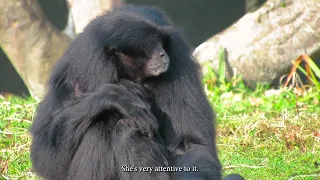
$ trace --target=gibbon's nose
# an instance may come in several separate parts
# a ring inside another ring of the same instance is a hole
[[[160,54],[160,58],[166,63],[168,60],[169,59],[167,53],[165,51],[161,51]]]

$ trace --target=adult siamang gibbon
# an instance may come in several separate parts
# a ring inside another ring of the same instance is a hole
[[[202,87],[201,81],[200,68],[192,56],[190,48],[165,14],[160,10],[152,7],[127,5],[108,12],[89,23],[82,33],[75,38],[53,71],[48,83],[48,91],[38,108],[35,118],[30,130],[33,138],[31,146],[31,158],[35,172],[46,179],[55,180],[75,179],[80,180],[119,180],[154,179],[165,180],[169,179],[198,180],[221,179],[221,167],[217,154],[214,125],[214,115]],[[157,167],[172,167],[172,170],[156,170]],[[231,176],[235,179],[243,179],[239,176]]]

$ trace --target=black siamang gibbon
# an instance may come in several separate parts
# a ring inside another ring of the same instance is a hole
[[[40,176],[49,180],[166,180],[172,179],[185,180],[210,180],[221,179],[221,165],[218,158],[215,140],[214,115],[204,92],[201,81],[200,67],[191,55],[191,50],[186,42],[175,28],[164,12],[154,7],[125,5],[119,8],[114,9],[91,21],[84,30],[74,39],[65,53],[54,69],[48,83],[48,90],[44,98],[38,107],[35,118],[30,130],[32,136],[31,157],[34,171]],[[227,177],[235,180],[243,178],[237,175]]]

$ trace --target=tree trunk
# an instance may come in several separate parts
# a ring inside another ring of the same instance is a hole
[[[70,43],[70,38],[55,28],[45,17],[37,1],[33,0],[0,0],[0,43],[1,47],[8,57],[18,73],[23,80],[32,96],[40,98],[45,90],[45,86],[53,66],[60,58]],[[74,25],[68,25],[69,29],[67,28],[65,33],[72,37],[73,35],[73,27],[75,26],[76,32],[81,32],[83,28],[90,20],[101,12],[115,5],[121,5],[122,0],[67,0],[72,9],[72,16],[69,16],[69,23],[74,23]]]
[[[268,0],[263,6],[253,13],[247,14],[232,26],[220,33],[214,36],[196,48],[194,55],[201,64],[212,60],[212,66],[215,71],[218,69],[218,51],[221,46],[226,49],[227,56],[226,63],[230,67],[227,75],[232,75],[236,71],[243,76],[246,83],[250,86],[254,86],[257,82],[272,83],[289,70],[292,65],[291,61],[295,59],[301,54],[305,53],[318,58],[320,54],[320,13],[320,0]],[[284,6],[283,2],[287,3]]]
[[[68,0],[69,4],[70,4],[72,16],[75,24],[75,27],[76,33],[82,32],[83,28],[94,18],[98,15],[107,10],[115,6],[119,6],[123,4],[122,0],[90,0],[92,1],[84,0]]]
[[[23,80],[31,94],[36,97],[41,97],[50,71],[53,65],[61,56],[69,44],[70,40],[69,38],[51,25],[49,21],[45,17],[37,1],[31,0],[0,0],[0,45]]]

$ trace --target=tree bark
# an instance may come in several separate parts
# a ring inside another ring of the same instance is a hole
[[[40,98],[45,90],[45,86],[53,66],[60,58],[69,45],[71,40],[68,36],[58,30],[47,20],[38,3],[34,0],[0,0],[0,43],[1,47],[26,85],[29,91],[32,96]],[[72,18],[70,15],[69,23],[74,23],[76,32],[81,32],[84,26],[86,26],[89,21],[101,12],[114,6],[123,4],[121,0],[94,0],[90,1],[86,0],[68,0],[70,7],[71,5]],[[73,26],[71,24],[67,34],[72,37],[73,35]]]
[[[98,15],[107,10],[111,9],[112,7],[119,6],[123,4],[123,0],[90,0],[92,1],[84,0],[68,0],[69,5],[70,4],[72,16],[75,24],[75,27],[76,33],[82,32],[84,27],[94,18]]]
[[[36,0],[0,0],[0,45],[23,80],[32,96],[41,97],[50,71],[54,64],[61,56],[71,41],[69,38],[51,25],[44,15]]]
[[[227,75],[231,76],[234,72],[241,74],[245,82],[250,86],[255,86],[257,82],[268,83],[272,83],[289,70],[292,65],[292,60],[296,59],[301,54],[305,53],[310,55],[314,58],[320,56],[320,13],[320,0],[268,0],[263,6],[253,13],[248,13],[237,22],[227,29],[211,38],[196,48],[194,54],[197,59],[200,63],[211,61],[213,69],[217,71],[219,62],[218,51],[221,46],[225,48],[227,56],[226,63],[229,67]]]

